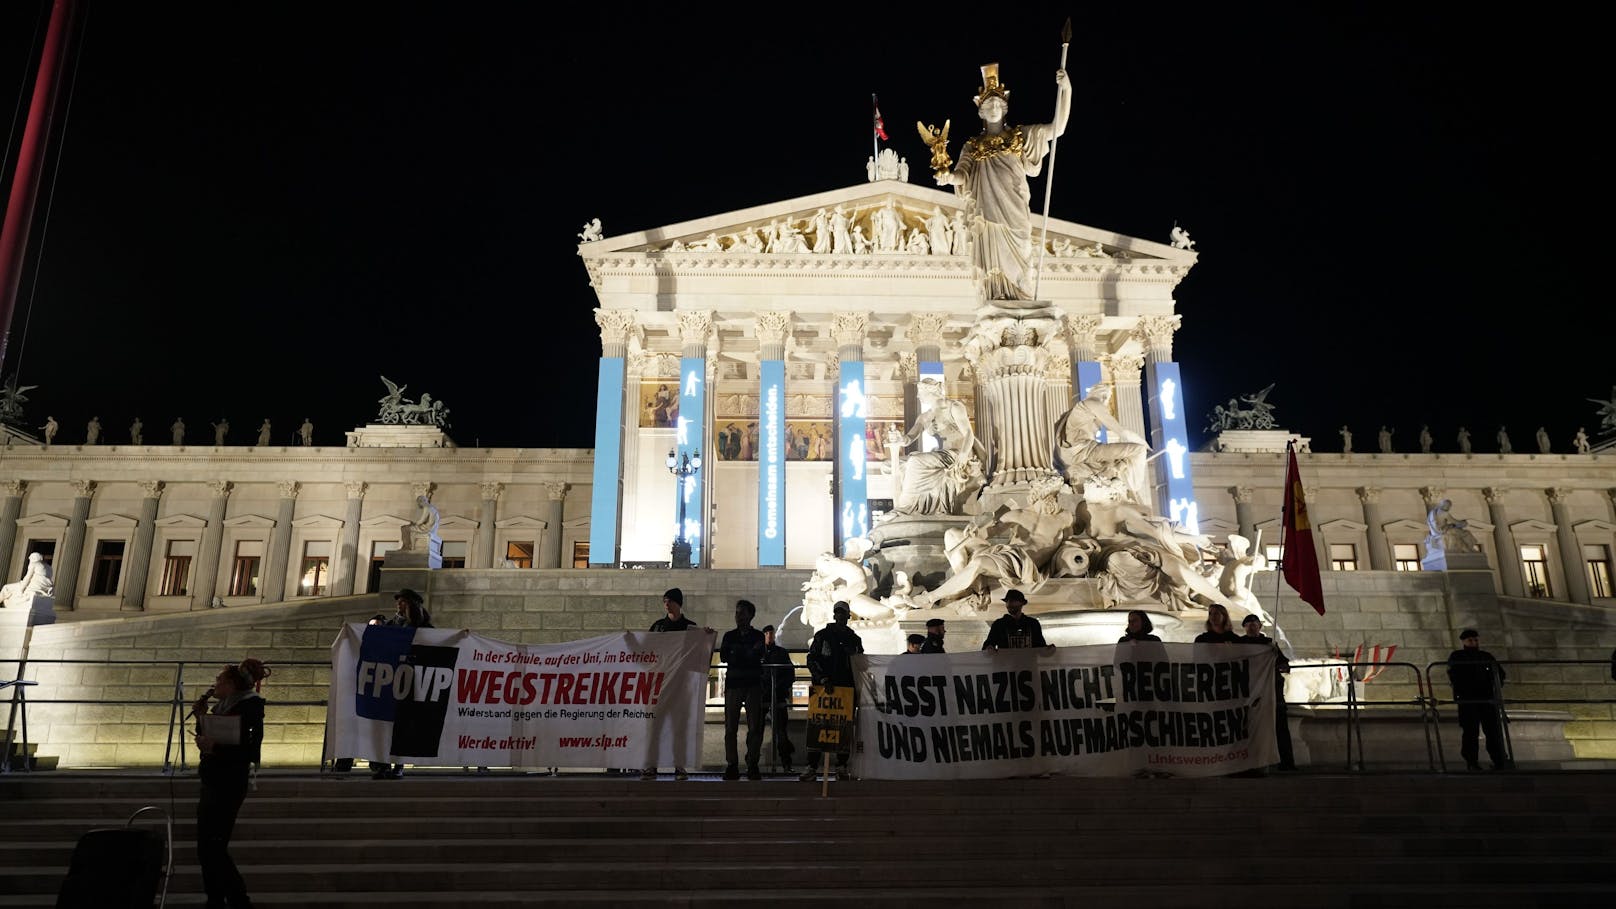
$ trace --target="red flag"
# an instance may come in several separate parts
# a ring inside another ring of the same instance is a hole
[[[884,129],[884,124],[882,116],[879,109],[877,96],[872,92],[872,105],[874,109],[874,132],[882,140],[890,140]]]
[[[1294,589],[1302,600],[1312,605],[1321,616],[1325,613],[1324,600],[1317,554],[1315,549],[1294,447],[1287,445],[1288,462],[1282,519],[1282,571],[1286,583]]]

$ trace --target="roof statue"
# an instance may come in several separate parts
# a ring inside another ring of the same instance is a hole
[[[591,242],[601,240],[603,236],[601,221],[598,217],[592,219],[584,224],[581,232],[576,234],[582,242]]]
[[[1175,223],[1170,232],[1170,245],[1175,248],[1193,251],[1195,244],[1186,230]]]
[[[1596,415],[1601,418],[1600,430],[1606,432],[1616,432],[1616,387],[1613,387],[1610,400],[1604,400],[1589,398],[1590,402],[1600,405]]]
[[[441,400],[434,400],[429,393],[423,393],[419,401],[411,401],[402,395],[408,386],[395,383],[382,375],[381,379],[389,393],[379,400],[380,409],[375,421],[383,424],[428,425],[444,428],[449,426],[448,409]]]
[[[1273,415],[1274,406],[1266,402],[1267,395],[1275,388],[1275,382],[1258,392],[1230,399],[1227,405],[1216,405],[1208,416],[1207,432],[1217,432],[1229,430],[1264,430],[1278,428]],[[1249,407],[1240,407],[1243,402]]]
[[[25,419],[23,405],[29,400],[24,393],[40,387],[36,385],[19,386],[17,377],[14,373],[0,387],[0,424],[22,426]]]

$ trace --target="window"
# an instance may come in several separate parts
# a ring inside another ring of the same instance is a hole
[[[44,564],[49,567],[53,567],[52,564],[57,541],[44,539],[30,539],[25,550],[29,553],[39,553]],[[26,556],[23,570],[26,571]]]
[[[229,596],[254,596],[258,594],[260,579],[260,571],[265,543],[261,540],[237,541],[229,590]]]
[[[586,541],[577,541],[573,543],[572,562],[572,568],[589,568],[589,548],[590,544]]]
[[[396,542],[373,542],[369,570],[367,576],[367,591],[373,592],[381,590],[381,577],[380,572],[385,561],[386,555],[393,550],[398,549],[400,544]]]
[[[192,561],[195,555],[197,543],[193,540],[174,540],[167,543],[163,566],[163,572],[158,592],[158,596],[183,596],[187,594],[189,575]]]
[[[1583,546],[1583,555],[1588,578],[1590,597],[1607,598],[1612,597],[1612,580],[1609,548],[1603,545],[1591,544]]]
[[[334,545],[332,541],[309,541],[304,544],[301,566],[301,574],[297,596],[324,596],[328,594],[328,586],[330,581],[331,561]]]
[[[506,546],[505,567],[520,568],[533,568],[534,543],[530,541],[508,541]]]
[[[98,541],[88,594],[92,596],[109,596],[116,595],[120,576],[126,541],[118,540],[104,540]]]
[[[445,541],[442,545],[442,568],[447,569],[465,568],[467,561],[468,543],[464,541]]]
[[[1275,571],[1283,571],[1283,545],[1279,544],[1265,544],[1264,549],[1264,556]]]
[[[1358,571],[1358,563],[1356,557],[1356,548],[1354,544],[1337,544],[1331,543],[1329,547],[1331,570],[1336,571]]]
[[[1418,544],[1393,544],[1394,571],[1421,571],[1421,556]]]
[[[1536,598],[1553,598],[1553,593],[1549,578],[1546,551],[1543,545],[1522,545],[1520,551],[1526,592],[1528,596]]]

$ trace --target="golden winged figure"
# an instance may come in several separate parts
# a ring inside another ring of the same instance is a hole
[[[952,162],[947,150],[948,135],[951,121],[946,119],[943,127],[939,129],[933,126],[929,126],[917,120],[917,128],[923,141],[931,150],[931,166],[935,173],[949,173]]]

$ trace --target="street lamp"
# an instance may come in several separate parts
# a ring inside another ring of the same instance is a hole
[[[666,460],[668,471],[677,478],[678,508],[678,534],[672,546],[671,568],[692,568],[692,548],[686,533],[686,480],[698,472],[701,466],[701,456],[699,450],[692,453],[678,455],[674,449],[669,449]]]

